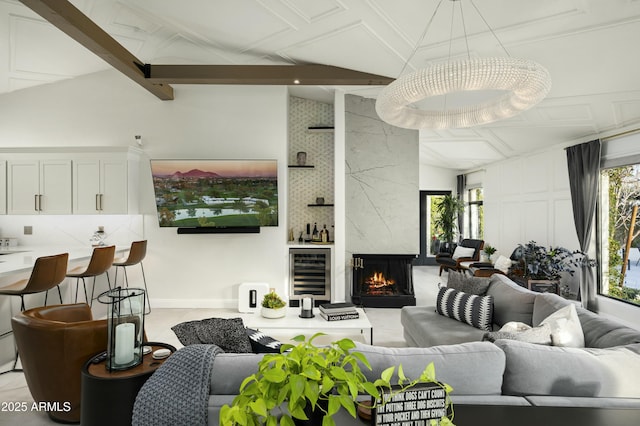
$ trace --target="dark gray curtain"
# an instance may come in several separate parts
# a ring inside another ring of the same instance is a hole
[[[465,175],[461,174],[462,175],[457,175],[457,197],[461,203],[464,201],[464,192],[466,183],[466,179]],[[459,239],[459,243],[463,239],[464,221],[464,212],[459,212],[457,221],[458,225]]]
[[[599,184],[600,159],[601,151],[601,142],[600,139],[566,148],[574,220],[581,251],[588,253],[595,215]],[[597,293],[595,277],[591,267],[582,266],[579,293],[583,308],[595,307],[595,297]]]

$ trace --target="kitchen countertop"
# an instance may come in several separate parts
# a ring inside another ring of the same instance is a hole
[[[38,257],[54,255],[64,253],[69,253],[69,263],[77,261],[82,261],[89,260],[93,251],[93,247],[88,245],[84,246],[67,247],[57,246],[40,246],[36,247],[26,246],[20,246],[4,247],[0,248],[0,277],[12,275],[31,271]],[[122,253],[127,251],[130,247],[116,247],[116,253]]]

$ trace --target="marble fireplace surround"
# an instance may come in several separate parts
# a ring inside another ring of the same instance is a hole
[[[382,254],[419,254],[419,138],[418,131],[404,129],[388,125],[379,118],[375,111],[375,100],[347,94],[345,100],[345,214],[346,218],[345,241],[346,259],[350,259],[353,253]]]

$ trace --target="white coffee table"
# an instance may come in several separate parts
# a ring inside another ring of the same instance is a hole
[[[320,316],[318,308],[314,309],[315,317],[311,318],[299,318],[300,308],[287,308],[287,313],[285,317],[274,319],[270,319],[262,317],[259,312],[251,314],[240,314],[246,327],[256,329],[262,331],[267,334],[272,334],[285,332],[294,336],[300,334],[304,334],[308,339],[313,334],[317,332],[321,332],[325,333],[331,337],[335,335],[358,334],[362,336],[365,343],[373,344],[373,327],[366,314],[363,309],[357,308],[359,315],[359,319],[332,321],[328,321]]]

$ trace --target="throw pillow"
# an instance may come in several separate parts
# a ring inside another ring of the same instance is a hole
[[[441,288],[438,293],[436,311],[440,314],[468,324],[482,330],[491,331],[493,312],[493,296],[481,296],[469,294],[450,288]]]
[[[550,315],[541,322],[540,325],[549,324],[551,328],[551,338],[553,346],[574,347],[580,348],[585,346],[584,336],[580,321],[574,304],[569,304]]]
[[[551,345],[551,329],[549,324],[545,324],[539,327],[529,327],[526,329],[519,331],[504,331],[504,326],[500,331],[492,332],[484,333],[483,340],[493,342],[500,339],[516,340],[535,344],[546,345]]]
[[[457,246],[454,251],[452,257],[454,259],[471,257],[475,254],[475,250],[476,249],[467,247]]]
[[[502,255],[500,255],[494,264],[494,268],[500,270],[502,273],[507,274],[512,265],[512,261],[508,258]]]
[[[248,353],[252,352],[251,345],[241,318],[224,319],[222,318],[210,318],[208,319],[184,322],[176,325],[171,328],[184,346],[195,344],[215,344],[226,352],[243,353]]]
[[[486,277],[474,277],[467,274],[465,272],[449,271],[447,283],[447,287],[452,288],[467,293],[477,295],[485,295],[490,283],[490,278]]]
[[[245,331],[245,327],[241,318],[224,319],[222,318],[210,318],[201,321],[197,329],[197,333],[198,337],[203,344],[214,344],[218,346],[226,352],[241,353],[247,353],[252,352],[251,343]]]
[[[171,329],[176,335],[182,345],[186,346],[194,344],[201,344],[196,331],[197,325],[201,322],[198,320],[193,321],[189,321],[178,324],[172,327]]]
[[[246,332],[249,338],[253,353],[280,353],[281,342],[259,331],[250,328],[246,328]]]

